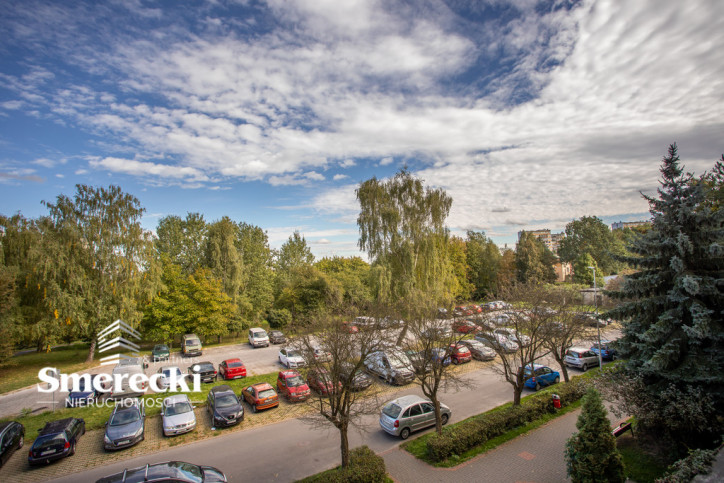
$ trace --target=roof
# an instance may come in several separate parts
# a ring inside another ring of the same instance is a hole
[[[67,427],[75,418],[66,418],[64,419],[47,422],[45,426],[41,430],[39,433],[41,435],[63,431],[67,428]]]
[[[233,390],[230,386],[223,384],[225,385],[214,386],[216,387],[211,388],[210,392],[215,393],[232,392],[233,394]]]
[[[263,389],[273,389],[273,388],[270,384],[264,382],[260,383],[257,383],[250,386],[260,390]]]
[[[287,377],[299,376],[300,374],[298,371],[294,370],[286,370],[278,372],[280,375],[286,378]]]
[[[232,358],[228,359],[226,359],[222,362],[230,363],[231,362],[240,362],[242,361],[238,358]]]
[[[429,402],[428,400],[420,396],[416,395],[406,395],[389,402],[394,403],[401,407],[405,407],[415,403],[424,402]]]
[[[9,426],[14,422],[12,421],[8,421],[0,423],[0,434]]]
[[[171,396],[167,397],[163,400],[163,404],[168,405],[172,405],[181,402],[186,402],[190,400],[186,394],[178,394]]]

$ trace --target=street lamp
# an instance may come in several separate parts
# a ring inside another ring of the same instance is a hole
[[[598,338],[598,350],[599,368],[602,368],[602,357],[601,353],[602,351],[600,329],[600,322],[598,318],[597,309],[597,295],[596,272],[596,268],[593,266],[588,266],[588,268],[593,270],[594,292],[594,304],[596,316],[596,323]]]

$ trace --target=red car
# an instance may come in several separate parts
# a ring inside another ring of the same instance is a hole
[[[224,361],[219,365],[218,374],[222,379],[228,380],[240,378],[247,376],[247,372],[245,367],[243,363],[237,358],[233,359],[229,359]]]
[[[470,314],[477,314],[482,313],[482,309],[480,306],[476,305],[471,305],[466,308],[472,313]]]
[[[288,370],[278,372],[277,385],[277,390],[278,394],[286,397],[290,401],[303,401],[310,397],[311,392],[309,387],[297,370]]]
[[[333,389],[333,385],[327,370],[323,368],[318,369],[312,369],[308,371],[307,378],[309,387],[313,389],[323,396],[328,396]],[[338,390],[341,389],[341,383],[337,382]]]
[[[358,327],[351,322],[344,321],[346,322],[342,322],[342,327],[349,333],[358,333],[359,331]]]
[[[253,411],[257,412],[260,410],[279,406],[279,401],[278,396],[273,387],[267,383],[258,383],[243,389],[241,394],[243,399],[251,406]]]
[[[457,320],[452,324],[452,329],[456,332],[465,334],[478,332],[482,329],[479,326],[468,320]]]
[[[469,362],[472,360],[472,355],[468,347],[464,345],[457,343],[459,344],[450,344],[450,356],[453,363],[457,364]]]

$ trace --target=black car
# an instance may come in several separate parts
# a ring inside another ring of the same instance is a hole
[[[204,362],[200,362],[188,367],[188,376],[190,380],[193,380],[193,376],[198,373],[202,382],[213,382],[216,378],[217,372],[212,362],[205,361]]]
[[[24,426],[17,422],[9,421],[7,422],[0,423],[0,467],[7,461],[15,450],[23,447],[25,430]]]
[[[127,469],[122,472],[99,479],[96,483],[113,483],[138,482],[142,481],[147,482],[170,482],[170,481],[182,483],[210,483],[227,482],[227,479],[223,472],[213,467],[207,466],[201,466],[190,463],[175,461],[160,463],[150,464],[140,467],[131,469]]]
[[[102,394],[95,389],[95,382],[100,376],[100,374],[95,374],[91,375],[87,385],[84,377],[80,377],[78,388],[77,386],[78,391],[74,391],[70,392],[65,401],[65,408],[74,407],[85,406],[99,399]],[[104,383],[102,386],[107,387]]]
[[[29,452],[28,459],[28,464],[33,465],[47,464],[52,461],[75,454],[76,445],[78,440],[85,432],[85,420],[77,418],[65,418],[65,419],[48,422],[44,427],[39,430],[39,434],[32,446]]]
[[[286,343],[287,340],[284,334],[280,331],[276,330],[271,330],[268,334],[269,339],[272,344],[281,344]]]
[[[207,409],[212,419],[213,426],[218,427],[226,427],[235,425],[244,420],[244,410],[239,399],[236,395],[231,387],[227,385],[220,385],[212,388],[207,397]]]
[[[143,406],[138,399],[125,399],[117,403],[106,425],[104,440],[104,450],[115,450],[130,447],[145,439],[145,411]]]

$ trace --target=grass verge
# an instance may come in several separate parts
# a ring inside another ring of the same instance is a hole
[[[652,483],[665,474],[670,462],[663,461],[661,457],[647,450],[641,443],[642,442],[628,433],[619,437],[617,441],[617,447],[622,456],[624,464],[626,478],[639,483]]]

